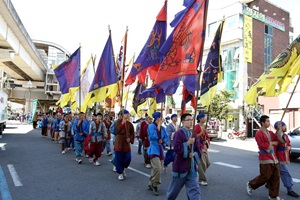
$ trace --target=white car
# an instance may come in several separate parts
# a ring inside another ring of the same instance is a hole
[[[289,157],[294,158],[299,158],[300,156],[300,127],[299,127],[292,129],[293,130],[287,132],[288,135],[291,143],[291,156]]]

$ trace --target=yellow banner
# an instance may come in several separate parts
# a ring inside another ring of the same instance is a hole
[[[246,15],[244,15],[244,61],[247,62],[252,63],[252,40],[253,30],[252,21],[252,17],[250,17]]]

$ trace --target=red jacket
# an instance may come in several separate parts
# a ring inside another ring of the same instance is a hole
[[[278,161],[276,155],[274,151],[276,147],[271,145],[270,142],[277,141],[277,140],[274,133],[272,131],[268,131],[270,136],[270,138],[268,138],[267,134],[262,131],[263,130],[258,130],[255,135],[255,139],[257,143],[259,150],[259,158],[260,164],[263,164],[278,163]]]
[[[209,132],[205,131],[205,135],[201,134],[202,135],[198,135],[202,132],[201,126],[198,124],[196,124],[194,129],[194,133],[197,134],[198,137],[201,144],[201,147],[202,151],[206,151],[209,147],[210,143],[210,139],[208,135],[208,133]],[[205,144],[205,145],[203,144],[204,142]]]
[[[282,137],[285,141],[285,143],[284,143],[278,138],[278,144],[276,148],[276,155],[280,164],[286,164],[290,163],[290,156],[291,146],[290,141],[288,135],[284,133]],[[278,134],[276,134],[277,138],[278,136]]]
[[[148,148],[150,145],[150,143],[148,139],[148,131],[147,133],[148,123],[145,121],[144,120],[141,124],[140,133],[140,138],[141,138],[143,142],[144,148]]]

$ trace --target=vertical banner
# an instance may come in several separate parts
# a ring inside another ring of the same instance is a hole
[[[250,17],[246,15],[244,15],[244,61],[247,62],[252,63],[252,40],[253,30],[252,21],[252,17]]]
[[[33,119],[37,110],[38,100],[36,99],[35,98],[32,102],[32,112],[29,118],[27,123],[32,123],[33,121]]]

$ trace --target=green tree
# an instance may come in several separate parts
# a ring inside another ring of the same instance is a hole
[[[223,90],[214,96],[214,97],[211,102],[209,109],[209,116],[210,116],[217,118],[220,122],[222,119],[226,119],[229,111],[228,103],[230,102],[230,98],[232,95],[232,93],[226,90]]]

